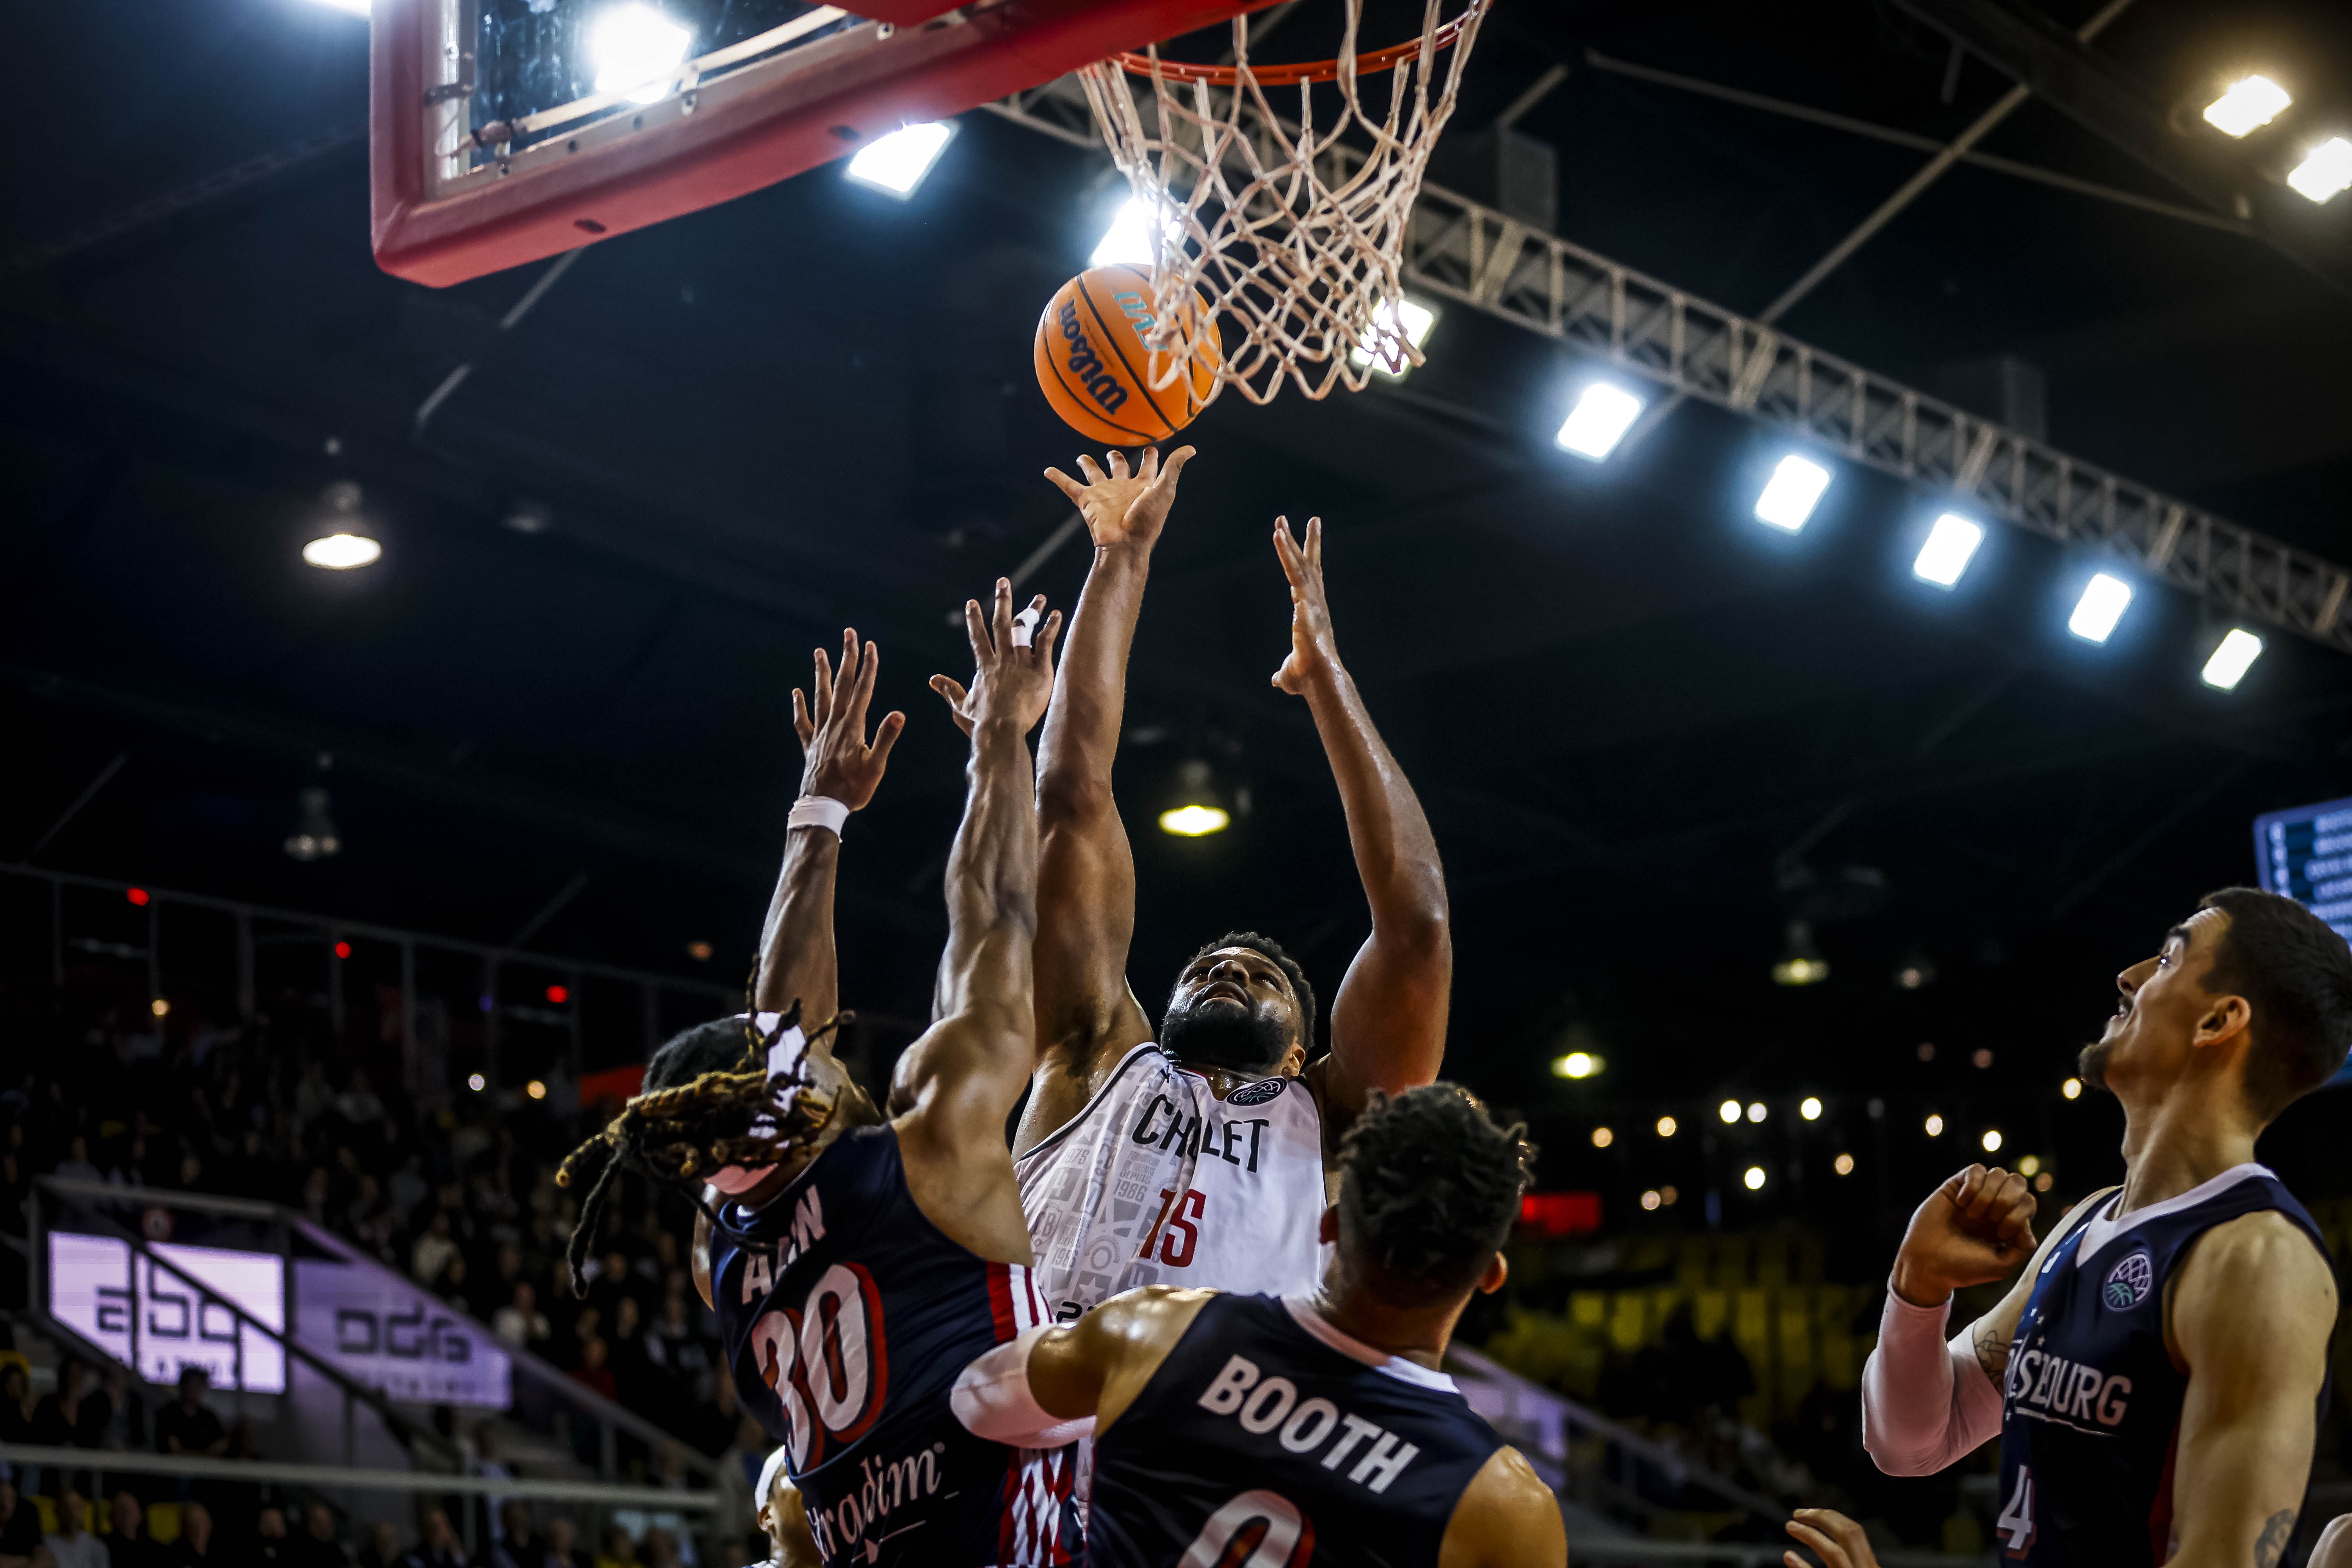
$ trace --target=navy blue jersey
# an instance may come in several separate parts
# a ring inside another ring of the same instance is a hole
[[[2048,1253],[2019,1322],[2004,1384],[1997,1539],[2007,1560],[2050,1568],[2161,1565],[2171,1552],[2173,1468],[2188,1376],[2176,1368],[2164,1341],[2167,1286],[2178,1258],[2208,1228],[2249,1213],[2273,1208],[2298,1225],[2326,1251],[2311,1217],[2265,1167],[2245,1163],[2189,1191],[2115,1220],[2121,1194],[2098,1205]]]
[[[1295,1299],[1223,1294],[1210,1299],[1139,1395],[1096,1440],[1086,1562],[1106,1568],[1164,1568],[1238,1561],[1263,1568],[1434,1563],[1455,1503],[1502,1442],[1443,1374],[1353,1342]]]
[[[970,1361],[1040,1321],[1026,1267],[986,1261],[944,1235],[919,1211],[908,1188],[896,1130],[883,1124],[845,1132],[775,1198],[755,1212],[729,1205],[710,1237],[710,1272],[722,1342],[741,1402],[787,1450],[786,1468],[803,1497],[814,1540],[826,1564],[920,1563],[929,1568],[1025,1568],[1072,1561],[1063,1525],[1071,1489],[1071,1451],[1020,1452],[970,1436],[950,1412],[950,1391]]]

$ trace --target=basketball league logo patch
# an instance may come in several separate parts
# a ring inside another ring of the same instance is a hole
[[[2152,1261],[2146,1251],[2135,1251],[2116,1264],[2107,1276],[2102,1289],[2103,1302],[2111,1310],[2126,1310],[2137,1306],[2147,1298],[2153,1285]]]
[[[1234,1090],[1227,1099],[1225,1104],[1245,1108],[1259,1106],[1271,1101],[1283,1092],[1290,1080],[1281,1078],[1272,1078],[1253,1082]]]

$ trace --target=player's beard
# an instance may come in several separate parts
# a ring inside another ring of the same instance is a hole
[[[1286,1057],[1291,1045],[1287,1029],[1279,1017],[1218,997],[1180,1011],[1172,1009],[1164,1017],[1159,1038],[1160,1049],[1179,1062],[1263,1076],[1272,1073]]]
[[[2105,1089],[2105,1065],[2115,1046],[2111,1039],[2103,1038],[2084,1046],[2078,1055],[2077,1071],[2085,1084],[2094,1089]]]

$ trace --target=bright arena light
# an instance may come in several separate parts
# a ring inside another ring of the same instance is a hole
[[[2017,1161],[2017,1169],[2020,1173],[2030,1177],[2037,1173],[2041,1168],[2041,1163],[2037,1155],[2028,1154]]]
[[[151,1015],[158,1018],[167,1017],[171,1010],[171,1005],[168,999],[159,997],[151,1001]]]
[[[1663,1138],[1672,1138],[1679,1129],[1675,1117],[1668,1115],[1660,1117],[1655,1125],[1657,1135]]]
[[[2324,204],[2352,184],[2352,141],[2336,136],[2311,149],[2302,163],[2286,175],[2288,184],[2313,202]]]
[[[1604,459],[1615,447],[1643,407],[1643,400],[1613,384],[1597,381],[1589,384],[1554,437],[1558,446],[1594,461]]]
[[[1945,1121],[1938,1113],[1930,1113],[1925,1120],[1924,1130],[1927,1137],[1939,1137],[1945,1129]]]
[[[1842,1152],[1836,1156],[1832,1166],[1836,1173],[1842,1177],[1852,1174],[1855,1165],[1854,1158],[1849,1153]]]
[[[541,1080],[533,1079],[525,1085],[525,1094],[533,1100],[541,1100],[545,1099],[548,1092],[546,1084]]]
[[[1735,1100],[1727,1100],[1718,1107],[1718,1114],[1721,1121],[1727,1124],[1737,1123],[1741,1114],[1741,1104]]]
[[[1791,532],[1801,530],[1830,481],[1829,470],[1817,463],[1792,454],[1781,459],[1755,505],[1754,515],[1762,521]]]
[[[846,179],[902,199],[908,198],[921,183],[956,132],[952,121],[909,124],[866,145],[850,160],[844,174]]]
[[[2263,75],[2251,75],[2231,85],[2221,96],[2202,111],[2204,120],[2231,137],[2241,138],[2271,121],[2293,101],[2289,94],[2280,86]]]
[[[2132,588],[2122,581],[2105,574],[2097,574],[2089,581],[2069,619],[2068,629],[2077,637],[2095,643],[2105,643],[2116,626],[2132,598]]]
[[[1984,531],[1981,526],[1957,514],[1948,513],[1937,518],[1914,564],[1915,575],[1931,584],[1948,589],[1957,584],[1981,542]]]
[[[1980,1142],[1983,1148],[1987,1152],[1997,1152],[2002,1145],[2002,1135],[1998,1129],[1989,1129],[1982,1134]]]
[[[1800,1110],[1801,1116],[1807,1121],[1818,1121],[1823,1112],[1823,1103],[1819,1098],[1809,1096],[1801,1102]]]
[[[2201,678],[2206,684],[2224,690],[2234,689],[2262,652],[2264,645],[2260,637],[2241,628],[2232,628],[2224,637],[2203,668]]]
[[[1743,1184],[1749,1192],[1759,1191],[1765,1185],[1767,1178],[1765,1171],[1759,1166],[1749,1166],[1743,1175]]]
[[[1747,1120],[1751,1123],[1760,1124],[1768,1114],[1766,1107],[1761,1101],[1749,1103],[1746,1110]]]
[[[317,568],[341,571],[371,565],[382,557],[382,544],[371,538],[344,531],[312,540],[303,546],[300,555],[306,563]]]
[[[1196,837],[1222,831],[1229,826],[1231,815],[1220,807],[1197,804],[1190,804],[1161,812],[1158,820],[1161,830],[1174,836]]]
[[[1646,1211],[1654,1211],[1660,1206],[1662,1200],[1661,1194],[1655,1190],[1645,1190],[1641,1196],[1641,1206]]]
[[[1595,1127],[1591,1134],[1591,1142],[1594,1147],[1601,1149],[1608,1148],[1613,1143],[1614,1136],[1613,1130],[1606,1126]]]
[[[370,0],[316,0],[320,5],[364,18],[370,15]]]
[[[487,1087],[487,1079],[483,1074],[477,1072],[469,1075],[467,1081],[469,1089],[476,1092],[483,1092]]]
[[[592,26],[588,48],[598,71],[593,84],[597,92],[625,92],[633,102],[657,102],[670,89],[673,72],[685,62],[693,34],[649,5],[631,3],[603,11]]]
[[[1581,1079],[1596,1076],[1605,1068],[1605,1059],[1596,1055],[1582,1051],[1575,1051],[1554,1059],[1550,1068],[1556,1077],[1572,1079]]]
[[[2078,1099],[2083,1091],[2083,1082],[2077,1078],[2070,1078],[2062,1084],[2061,1091],[2063,1098],[2070,1100]]]
[[[1149,268],[1156,263],[1151,233],[1151,206],[1139,198],[1131,196],[1122,203],[1108,229],[1088,258],[1090,268],[1126,263]],[[1171,250],[1181,243],[1181,228],[1171,220],[1165,239]]]
[[[1436,316],[1435,310],[1407,297],[1392,305],[1384,302],[1374,313],[1377,321],[1392,332],[1399,332],[1415,351],[1421,348],[1433,330]],[[1376,366],[1378,374],[1400,380],[1412,367],[1412,362],[1400,353]],[[1375,364],[1373,353],[1361,343],[1351,350],[1351,362],[1360,366]]]

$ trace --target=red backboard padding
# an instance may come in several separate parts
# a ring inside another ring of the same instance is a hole
[[[835,54],[825,66],[562,160],[438,200],[424,199],[422,37],[432,14],[425,0],[378,0],[372,10],[371,124],[372,240],[380,267],[401,277],[439,288],[566,251],[742,195],[840,156],[908,122],[949,117],[989,100],[1040,85],[1094,59],[1227,19],[1270,0],[1010,0],[954,24],[907,29],[875,47]],[[904,10],[921,11],[924,0],[906,0]]]
[[[955,9],[961,0],[859,0],[855,15],[903,26],[923,22]]]

